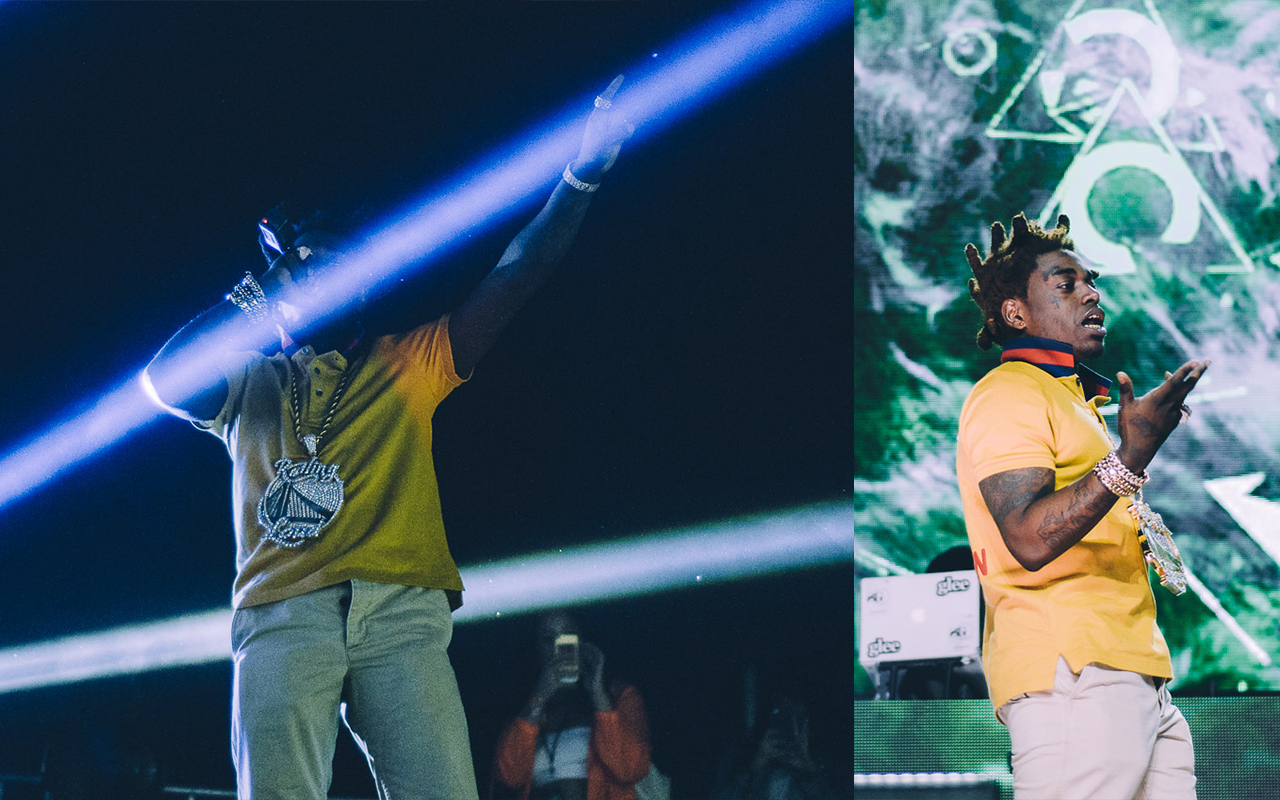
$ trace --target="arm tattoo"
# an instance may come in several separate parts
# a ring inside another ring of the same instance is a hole
[[[1084,479],[1063,489],[1067,496],[1067,506],[1063,509],[1056,509],[1046,513],[1037,534],[1044,543],[1055,551],[1061,548],[1064,543],[1078,541],[1094,527],[1118,499],[1109,493],[1101,494],[1091,490]],[[1091,520],[1082,533],[1081,529],[1082,520]]]
[[[1024,511],[1036,500],[1053,492],[1054,480],[1054,470],[1046,468],[1025,468],[998,473],[987,478],[980,482],[981,491],[995,522],[1003,531],[1007,518],[1015,511]]]
[[[1048,496],[1054,496],[1034,529],[1034,534],[1052,554],[1050,560],[1083,538],[1117,501],[1116,497],[1090,481],[1088,476],[1056,492],[1054,470],[1046,468],[1025,468],[998,473],[981,481],[980,489],[994,520],[1008,544],[1019,541],[1017,534],[1024,522],[1032,522],[1027,516],[1033,504]]]

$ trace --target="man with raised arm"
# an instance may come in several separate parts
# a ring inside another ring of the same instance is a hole
[[[466,721],[447,650],[463,584],[447,546],[431,450],[433,413],[439,402],[466,379],[515,313],[565,254],[603,177],[633,127],[611,106],[621,75],[595,100],[579,151],[541,211],[514,239],[495,268],[451,314],[395,336],[365,334],[362,303],[338,312],[325,284],[335,276],[340,241],[323,224],[268,215],[259,234],[271,267],[258,280],[248,273],[225,299],[179,331],[150,363],[145,377],[156,397],[170,409],[223,439],[230,453],[237,554],[232,641],[234,664],[232,745],[240,798],[295,800],[327,797],[340,712],[368,757],[380,798],[476,798],[477,792]],[[236,350],[247,326],[279,330],[286,348],[272,357]],[[221,365],[192,380],[191,361]]]
[[[1156,622],[1156,608],[1141,536],[1156,538],[1167,531],[1140,498],[1146,468],[1167,437],[1189,412],[1184,401],[1209,364],[1190,360],[1149,393],[1135,398],[1129,376],[1118,373],[1120,445],[1113,444],[1098,409],[1105,402],[1110,382],[1079,363],[1103,354],[1106,327],[1094,273],[1074,250],[1066,215],[1047,232],[1019,214],[1008,241],[1001,223],[992,224],[991,253],[982,261],[972,243],[965,250],[973,275],[968,287],[984,318],[977,340],[981,349],[1002,346],[1001,364],[977,382],[963,406],[959,429],[957,471],[970,544],[986,603],[983,658],[992,704],[1011,735],[1015,796],[1018,800],[1169,799],[1195,798],[1194,756],[1188,726],[1165,686],[1172,674],[1169,650]],[[1168,565],[1170,581],[1181,575],[1181,563]]]

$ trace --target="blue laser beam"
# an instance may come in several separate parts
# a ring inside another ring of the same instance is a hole
[[[774,514],[736,519],[581,548],[526,556],[462,569],[468,587],[465,604],[453,617],[460,624],[513,616],[545,609],[703,586],[805,568],[852,562],[854,515],[852,503],[812,506]],[[42,687],[230,659],[231,611],[220,609],[148,623],[14,647],[0,651],[0,694]]]
[[[491,157],[453,174],[355,242],[345,255],[346,268],[329,273],[323,288],[332,299],[331,313],[338,313],[363,292],[389,283],[408,269],[421,269],[448,252],[464,235],[494,224],[546,189],[548,180],[575,156],[585,109],[591,104],[578,98],[551,117],[551,122],[515,137]],[[725,15],[661,52],[676,54],[654,65],[652,59],[641,59],[617,104],[638,128],[631,144],[654,136],[705,103],[852,19],[854,3],[767,2],[754,4]],[[89,411],[64,420],[6,452],[0,460],[0,510],[161,416],[154,403],[147,401],[148,387],[132,379],[109,390]],[[178,391],[198,392],[219,372],[210,349],[195,344],[179,358],[182,365],[173,382]],[[267,345],[241,328],[234,332],[249,350]]]

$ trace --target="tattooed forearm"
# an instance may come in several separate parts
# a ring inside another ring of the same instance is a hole
[[[1117,497],[1109,492],[1098,493],[1087,478],[1062,489],[1067,498],[1066,508],[1052,508],[1046,511],[1037,531],[1039,537],[1056,555],[1077,542],[1087,534],[1116,502]]]
[[[1024,567],[1034,571],[1049,563],[1082,539],[1101,519],[1118,499],[1090,474],[1067,487],[1054,491],[1054,471],[1046,468],[1027,468],[999,473],[980,481],[980,489],[994,520],[1011,552]]]
[[[1054,482],[1054,471],[1046,468],[1027,468],[998,473],[980,481],[980,489],[994,520],[1002,529],[1011,515],[1017,512],[1025,512],[1036,500],[1053,492]]]

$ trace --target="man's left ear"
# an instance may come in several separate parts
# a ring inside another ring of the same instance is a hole
[[[1022,316],[1023,307],[1021,302],[1015,298],[1005,299],[1001,306],[1001,311],[1003,320],[1006,326],[1014,330],[1020,331],[1024,331],[1026,327],[1026,323]]]

